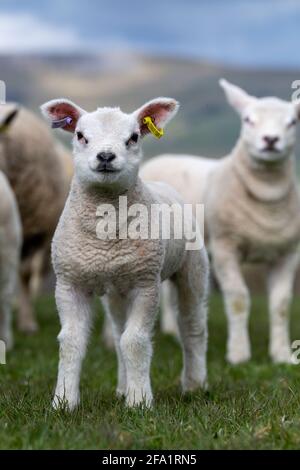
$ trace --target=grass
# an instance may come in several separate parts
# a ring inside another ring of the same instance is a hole
[[[181,396],[179,384],[181,357],[179,346],[173,338],[156,333],[152,372],[155,406],[153,410],[145,411],[141,409],[129,410],[115,397],[114,390],[116,382],[116,360],[113,352],[106,351],[101,344],[100,333],[101,320],[99,315],[83,370],[81,385],[82,401],[79,409],[71,414],[51,411],[50,402],[56,376],[58,349],[56,339],[59,328],[53,297],[42,297],[37,303],[36,308],[41,327],[39,334],[33,337],[26,337],[18,334],[14,351],[9,354],[6,365],[0,365],[0,449],[7,449],[234,449],[291,449],[300,447],[300,366],[273,366],[267,357],[268,323],[265,300],[258,297],[254,299],[250,326],[254,358],[246,365],[235,367],[228,366],[224,360],[226,333],[226,325],[220,295],[214,295],[211,301],[209,328],[210,333],[208,363],[210,389],[208,393],[200,392],[186,396]],[[292,339],[300,338],[300,326],[298,317],[300,298],[294,302],[292,320]]]

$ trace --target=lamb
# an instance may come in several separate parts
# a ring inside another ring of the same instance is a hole
[[[91,301],[93,293],[103,298],[107,313],[111,319],[118,361],[118,378],[117,395],[126,397],[126,403],[129,407],[141,404],[149,407],[153,401],[150,379],[150,365],[152,353],[151,338],[159,301],[159,287],[162,280],[170,278],[176,288],[180,312],[179,323],[184,359],[182,386],[184,391],[204,387],[206,383],[206,347],[207,339],[206,304],[208,284],[208,261],[205,249],[190,251],[186,246],[186,238],[175,239],[173,229],[170,234],[170,239],[164,239],[159,231],[159,238],[121,235],[125,224],[118,221],[115,236],[99,234],[99,224],[105,223],[114,225],[120,216],[127,224],[126,213],[121,207],[119,197],[126,197],[129,209],[137,206],[150,212],[154,204],[166,204],[174,215],[173,203],[178,208],[182,203],[174,190],[161,183],[143,184],[138,175],[142,137],[150,132],[143,119],[149,116],[156,125],[162,127],[177,113],[178,104],[174,99],[158,98],[149,102],[131,114],[126,114],[118,108],[99,108],[93,112],[85,111],[67,99],[56,99],[44,104],[41,110],[54,126],[60,126],[63,130],[73,133],[74,173],[70,193],[54,236],[52,247],[52,260],[57,279],[56,292],[56,301],[62,328],[59,334],[60,354],[58,377],[53,403],[54,409],[63,405],[72,411],[79,402],[79,384],[81,364],[85,353],[91,326]],[[150,222],[147,218],[147,228],[158,227],[159,215]]]
[[[31,333],[36,331],[38,326],[34,316],[31,300],[38,290],[45,266],[49,258],[51,240],[67,196],[72,175],[72,161],[70,153],[52,137],[47,125],[30,111],[13,103],[8,103],[0,106],[0,168],[5,174],[15,194],[22,223],[24,237],[21,254],[18,323],[19,329],[25,332]]]
[[[289,305],[292,299],[293,284],[299,261],[300,221],[300,201],[295,169],[295,160],[296,124],[299,118],[300,102],[288,102],[272,97],[258,99],[249,95],[240,88],[222,79],[221,84],[231,105],[240,114],[242,121],[242,130],[236,145],[228,156],[218,161],[185,155],[180,156],[168,155],[155,158],[144,165],[141,172],[142,179],[164,181],[174,186],[187,202],[197,203],[201,202],[205,203],[206,227],[214,270],[224,296],[229,331],[227,347],[227,360],[234,365],[249,360],[251,355],[247,324],[250,308],[250,295],[240,266],[244,262],[261,262],[268,266],[268,289],[270,324],[270,339],[269,350],[272,360],[277,363],[289,363],[291,359],[289,327]],[[174,331],[174,327],[169,323],[168,328]],[[168,311],[172,308],[167,304]]]
[[[18,210],[14,195],[4,174],[0,172],[0,265],[0,340],[4,341],[6,350],[11,349],[13,342],[12,330],[11,326],[12,314],[11,310],[16,292],[17,277],[18,273],[20,251],[22,238],[21,228],[21,224]]]

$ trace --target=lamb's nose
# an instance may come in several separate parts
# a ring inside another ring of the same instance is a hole
[[[275,143],[278,142],[279,138],[278,136],[264,136],[263,139],[266,143],[267,144],[271,147],[274,146]]]
[[[116,155],[114,153],[110,152],[101,152],[97,154],[97,159],[101,162],[109,162],[113,161],[116,157]]]

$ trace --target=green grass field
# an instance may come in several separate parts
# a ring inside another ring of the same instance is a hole
[[[36,306],[41,327],[39,334],[33,337],[16,336],[15,350],[7,356],[7,365],[0,365],[1,388],[0,395],[0,449],[217,449],[285,449],[300,448],[300,366],[277,366],[270,363],[267,353],[268,325],[265,300],[258,298],[254,299],[251,321],[251,336],[253,348],[253,359],[249,364],[237,367],[228,366],[224,360],[226,333],[226,325],[220,296],[215,295],[210,303],[208,368],[210,391],[181,396],[179,385],[181,359],[180,348],[174,339],[157,333],[155,339],[152,375],[155,403],[153,410],[147,411],[141,409],[129,410],[115,397],[114,390],[116,382],[116,360],[113,352],[106,351],[101,344],[100,332],[101,328],[100,309],[89,350],[84,364],[81,385],[82,399],[80,408],[72,414],[51,411],[50,403],[56,376],[58,349],[56,339],[59,326],[53,298],[41,297]],[[299,298],[293,304],[292,327],[292,339],[300,339]]]

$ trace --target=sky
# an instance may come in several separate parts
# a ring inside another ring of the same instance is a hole
[[[0,53],[54,53],[128,51],[201,59],[233,65],[251,67],[300,68],[300,0],[143,0],[47,0],[0,0]]]

